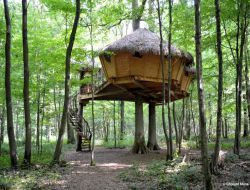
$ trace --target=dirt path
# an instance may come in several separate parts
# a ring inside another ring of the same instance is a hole
[[[57,181],[57,183],[47,188],[49,189],[58,190],[64,189],[75,190],[99,190],[124,189],[129,189],[128,184],[119,179],[118,175],[127,168],[131,167],[135,163],[145,164],[154,160],[161,160],[165,158],[166,154],[163,150],[155,152],[150,153],[145,156],[145,155],[132,154],[129,149],[111,149],[101,148],[97,147],[95,151],[96,168],[89,166],[91,153],[87,152],[80,152],[70,151],[65,154],[65,160],[71,165],[71,169],[64,174],[61,180]]]

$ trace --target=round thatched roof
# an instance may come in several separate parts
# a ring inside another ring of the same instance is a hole
[[[139,28],[141,29],[138,29],[134,32],[116,41],[104,48],[103,52],[107,51],[112,52],[129,52],[134,55],[135,53],[144,54],[149,54],[160,55],[160,37],[156,34],[144,28]],[[186,58],[186,65],[189,65],[193,63],[193,58],[191,54],[178,48],[173,45],[171,45],[171,52],[173,56],[181,57],[182,58]],[[168,43],[164,42],[163,45],[164,55],[167,56],[168,54]]]

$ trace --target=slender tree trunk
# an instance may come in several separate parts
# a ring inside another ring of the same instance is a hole
[[[114,147],[117,148],[117,144],[116,129],[116,117],[114,116],[116,116],[115,112],[116,114],[115,106],[116,108],[116,103],[114,100],[113,114],[113,121],[114,135]]]
[[[163,49],[163,45],[162,28],[162,21],[160,9],[160,4],[159,0],[157,0],[157,9],[159,25],[160,35],[160,61],[162,73],[161,72],[162,76],[162,121],[164,133],[166,141],[167,147],[167,154],[166,159],[170,158],[170,145],[168,136],[167,131],[165,117],[165,111],[166,101],[166,97],[165,90],[166,92],[165,83],[165,72],[164,74],[165,69],[164,58]]]
[[[70,63],[71,55],[74,43],[79,19],[80,15],[80,0],[76,0],[76,12],[73,26],[72,31],[70,37],[69,46],[68,44],[66,55],[66,60],[65,79],[65,87],[64,104],[60,127],[56,147],[53,158],[53,162],[58,163],[60,158],[63,142],[63,137],[65,130],[66,121],[68,110],[69,97],[70,83]]]
[[[15,125],[16,139],[17,145],[19,142],[19,135],[20,137],[19,130],[19,113],[20,109],[19,111],[19,105],[17,100],[16,111],[16,121]]]
[[[29,53],[28,46],[27,27],[27,0],[22,0],[22,15],[23,13],[22,20],[22,25],[23,45],[23,52],[24,72],[24,84],[23,91],[24,103],[25,123],[25,148],[23,164],[29,166],[31,162],[31,121],[30,114],[29,95],[29,68],[28,51]]]
[[[12,105],[11,86],[11,81],[10,77],[11,73],[11,22],[9,14],[8,1],[9,0],[3,0],[4,4],[4,8],[6,25],[6,34],[5,53],[5,86],[6,100],[7,120],[7,129],[9,141],[9,150],[10,155],[11,165],[14,169],[18,169],[18,161],[16,147],[16,142],[14,132],[13,116]]]
[[[0,125],[0,156],[2,152],[2,145],[4,142],[4,134],[5,120],[5,105],[3,105],[2,112],[0,116],[0,122],[1,120]]]
[[[247,25],[246,23],[247,19],[247,5],[245,5],[243,1],[241,3],[237,1],[238,9],[238,14],[237,25],[238,23],[237,36],[236,50],[237,60],[237,68],[236,87],[236,123],[235,136],[234,149],[234,153],[238,155],[240,154],[240,143],[241,125],[241,105],[242,99],[241,101],[242,87],[242,77],[243,53],[245,41],[245,37]],[[242,11],[244,14],[244,18],[240,19],[240,15]],[[240,47],[238,47],[239,41],[239,36],[241,37],[240,40]]]
[[[176,148],[178,146],[179,142],[179,133],[176,121],[176,115],[175,106],[175,102],[173,102],[173,108],[172,106],[173,111],[172,109],[173,117],[173,119],[175,131],[175,135],[176,137],[175,136],[176,140]]]
[[[221,138],[222,118],[222,107],[223,79],[223,60],[222,56],[221,39],[221,27],[220,8],[220,0],[216,0],[214,1],[215,5],[216,25],[217,43],[217,47],[218,65],[219,71],[218,86],[218,90],[217,109],[217,117],[216,136],[215,148],[214,150],[213,165],[212,172],[215,173],[217,173],[218,162],[219,156],[219,152],[221,148]]]
[[[123,140],[124,139],[125,129],[125,123],[124,114],[125,116],[124,111],[124,101],[121,101],[120,104],[120,110],[121,122],[121,126],[120,130],[121,128],[120,135],[120,140]]]
[[[221,127],[222,137],[225,138],[225,123],[222,117],[222,122]]]
[[[187,98],[186,102],[186,106],[185,113],[186,111],[185,115],[186,115],[185,123],[184,127],[185,125],[185,134],[184,139],[186,140],[190,140],[190,134],[191,130],[190,123],[190,115],[191,115],[190,113],[189,102]]]
[[[171,98],[171,82],[172,76],[171,78],[172,68],[172,56],[171,49],[172,31],[172,0],[169,0],[169,32],[168,52],[169,52],[168,59],[168,92],[168,105],[167,103],[168,111],[168,116],[169,134],[169,154],[167,154],[167,160],[173,160],[173,151],[172,134],[171,116],[171,110],[170,106]]]
[[[249,72],[248,65],[249,67],[248,58],[248,51],[247,46],[246,44],[245,46],[245,80],[246,96],[246,104],[247,102],[246,109],[246,115],[244,127],[244,132],[243,136],[246,137],[249,135],[250,118],[250,82],[249,78],[248,74],[249,76]],[[248,39],[248,38],[246,38],[246,43],[247,45]]]
[[[77,151],[82,151],[82,137],[80,135],[76,134],[77,138],[76,136],[77,140],[76,152]],[[80,103],[79,106],[79,115],[82,120],[83,114],[83,107],[84,107],[82,103]],[[81,130],[83,130],[82,128]]]
[[[135,135],[134,144],[132,150],[133,153],[139,153],[143,154],[148,152],[148,150],[145,144],[144,129],[143,112],[143,101],[141,97],[137,97],[135,103]]]
[[[228,125],[227,118],[224,118],[225,128],[225,137],[223,138],[228,138]]]
[[[40,151],[40,154],[42,154],[43,144],[43,128],[44,124],[45,110],[45,104],[46,88],[46,82],[44,81],[43,91],[42,98],[42,112],[41,110],[42,114],[41,118],[40,133],[40,149],[39,147]]]
[[[185,123],[186,118],[185,113],[186,113],[185,110],[185,99],[183,99],[182,110],[182,119],[181,128],[179,134],[180,134],[179,136],[179,140],[178,153],[180,156],[181,152],[182,143],[183,135],[183,131]]]
[[[196,144],[197,149],[199,146],[198,137],[196,129],[196,124],[194,115],[193,106],[193,91],[191,91],[190,102],[190,106],[192,119],[193,123],[194,133]]]
[[[199,115],[200,135],[201,156],[202,158],[202,165],[204,177],[204,185],[205,189],[210,190],[212,189],[211,174],[210,174],[208,158],[207,137],[206,127],[205,106],[204,91],[203,87],[202,66],[201,44],[201,28],[200,7],[200,0],[195,0],[195,38],[196,56],[196,60],[197,80],[198,97],[199,105]]]
[[[247,114],[247,109],[245,105],[244,107],[244,126],[243,137],[248,137],[249,134],[248,131],[249,122]]]
[[[208,97],[209,97],[208,107],[209,111],[209,125],[208,136],[208,140],[209,142],[212,134],[212,111],[211,100],[212,102],[211,98],[211,94],[210,93]]]
[[[37,74],[37,85],[38,83],[37,87],[38,85],[37,96],[37,118],[36,123],[37,121],[36,132],[36,146],[37,152],[40,152],[40,96],[41,98],[40,89],[40,74]]]
[[[92,97],[91,102],[92,102],[91,106],[92,124],[92,129],[93,133],[92,140],[91,157],[91,161],[90,165],[93,166],[97,165],[96,164],[95,159],[95,129],[96,131],[95,125],[95,121],[94,104],[94,73],[95,63],[94,54],[93,37],[93,26],[92,15],[91,18],[91,22],[90,31],[91,47],[91,54],[92,70],[91,77],[92,93],[91,92]],[[92,6],[90,12],[92,13]]]
[[[149,150],[160,150],[160,148],[157,142],[156,133],[156,116],[155,107],[155,103],[151,102],[150,104],[149,102],[149,119],[148,136],[148,141],[147,146]]]

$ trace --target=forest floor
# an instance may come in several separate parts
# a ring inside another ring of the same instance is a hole
[[[111,149],[99,147],[95,149],[95,155],[96,167],[90,166],[90,162],[91,156],[90,152],[76,152],[73,150],[66,153],[64,158],[67,163],[71,166],[67,173],[64,174],[61,179],[54,184],[48,186],[49,189],[58,190],[62,189],[87,190],[94,190],[123,189],[130,189],[128,182],[124,181],[119,178],[120,173],[133,166],[134,165],[145,165],[153,161],[164,160],[166,155],[163,150],[152,152],[146,155],[134,154],[128,149]]]
[[[45,185],[46,189],[57,190],[63,189],[86,190],[127,189],[202,189],[202,179],[200,159],[200,152],[197,150],[183,150],[183,156],[186,155],[185,159],[181,157],[167,164],[165,163],[166,150],[155,151],[145,155],[132,154],[129,149],[111,149],[99,147],[95,150],[96,167],[89,166],[91,153],[87,152],[75,152],[74,150],[66,152],[64,159],[70,167],[62,172],[62,177],[52,183]],[[227,157],[225,161],[224,168],[220,171],[220,175],[213,176],[214,189],[238,189],[242,190],[246,189],[250,189],[250,149],[246,149],[242,151],[242,156],[239,158],[230,153],[227,153]]]

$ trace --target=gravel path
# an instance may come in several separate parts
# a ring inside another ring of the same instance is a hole
[[[71,166],[70,170],[67,173],[63,174],[62,178],[55,184],[49,187],[49,189],[58,190],[64,189],[71,190],[110,190],[115,189],[124,190],[130,189],[127,183],[122,181],[118,176],[121,172],[130,167],[134,164],[138,163],[145,164],[154,160],[160,160],[165,159],[166,154],[163,150],[154,152],[144,155],[132,154],[129,149],[109,149],[98,147],[95,151],[96,167],[89,166],[91,153],[87,152],[80,152],[70,151],[65,154],[65,159]]]

